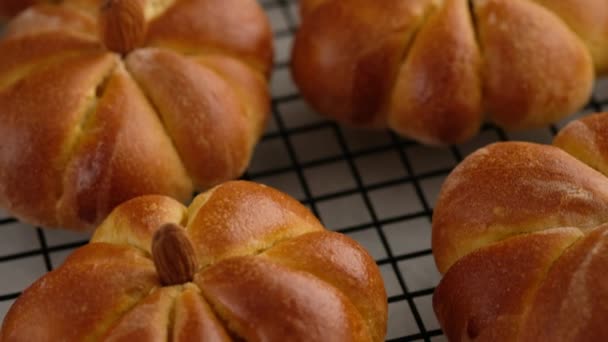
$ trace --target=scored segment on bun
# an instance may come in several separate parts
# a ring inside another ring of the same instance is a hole
[[[0,342],[57,340],[208,341],[383,341],[386,333],[387,313],[386,294],[379,269],[369,254],[353,240],[343,235],[325,230],[316,218],[299,202],[271,188],[249,182],[235,181],[222,184],[198,196],[188,208],[168,197],[150,195],[137,198],[118,206],[98,228],[89,244],[75,251],[63,265],[37,281],[18,298],[6,316],[0,334]]]
[[[478,150],[463,161],[447,178],[442,188],[433,216],[433,252],[438,269],[444,276],[435,292],[433,303],[439,322],[450,341],[486,340],[513,341],[599,341],[608,339],[608,328],[605,323],[608,312],[608,186],[607,152],[608,113],[592,115],[569,124],[556,137],[553,146],[519,142],[497,143]]]
[[[139,195],[162,194],[184,201],[190,199],[193,190],[203,190],[241,175],[249,162],[254,145],[262,134],[269,110],[268,79],[272,63],[272,36],[267,18],[255,0],[65,0],[57,4],[38,4],[23,11],[9,23],[0,45],[0,205],[23,221],[48,227],[61,227],[80,230],[94,227],[119,203]]]
[[[600,73],[608,71],[608,2],[601,0],[400,0],[377,1],[357,0],[302,0],[301,5],[302,22],[296,38],[293,52],[292,72],[304,98],[318,111],[346,123],[370,127],[388,127],[403,135],[427,144],[446,144],[463,142],[477,133],[485,112],[500,126],[513,129],[545,125],[573,113],[583,106],[589,98],[594,78],[594,70]]]

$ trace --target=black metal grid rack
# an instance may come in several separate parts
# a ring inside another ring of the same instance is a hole
[[[388,132],[367,132],[355,130],[326,120],[310,109],[300,97],[289,76],[289,55],[294,33],[298,24],[297,0],[260,0],[273,25],[277,53],[272,84],[272,119],[267,132],[260,143],[245,178],[270,185],[287,192],[307,205],[330,229],[347,234],[361,243],[376,260],[384,278],[389,298],[389,318],[388,341],[440,341],[445,340],[433,314],[431,300],[434,288],[440,277],[433,262],[430,241],[433,206],[441,185],[454,166],[470,153],[480,147],[496,141],[521,140],[549,143],[555,134],[567,121],[590,112],[608,109],[608,83],[605,79],[598,82],[593,98],[583,111],[565,121],[544,129],[514,133],[508,133],[492,125],[484,125],[479,136],[466,144],[444,148],[427,148]],[[50,231],[28,226],[0,211],[0,321],[21,291],[36,279],[60,264],[74,249],[87,243],[88,236],[60,231]]]

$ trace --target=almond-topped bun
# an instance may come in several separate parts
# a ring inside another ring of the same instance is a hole
[[[300,7],[302,20],[295,42],[292,57],[292,74],[304,97],[317,111],[339,121],[358,126],[374,128],[389,128],[406,137],[428,144],[436,145],[460,143],[476,135],[486,113],[495,124],[508,129],[530,128],[549,124],[577,111],[589,100],[595,73],[608,72],[608,2],[604,0],[395,0],[378,1],[358,0],[301,0]]]
[[[387,319],[387,299],[380,271],[371,256],[353,240],[343,235],[325,230],[315,217],[297,201],[271,188],[249,182],[235,181],[220,185],[198,196],[188,208],[168,197],[150,195],[131,200],[117,207],[96,231],[90,243],[74,252],[63,265],[37,281],[18,298],[6,316],[0,334],[0,342],[27,341],[342,341],[381,342],[385,338]]]
[[[608,339],[608,327],[605,322],[608,312],[608,171],[607,155],[608,113],[592,115],[569,124],[557,136],[553,146],[519,142],[498,143],[482,148],[465,159],[447,178],[440,193],[433,217],[433,252],[438,268],[444,275],[434,294],[433,305],[442,328],[450,341],[603,341]]]
[[[272,37],[268,21],[261,7],[253,0],[65,0],[57,4],[40,4],[28,8],[10,22],[0,43],[0,190],[0,206],[25,222],[48,227],[60,227],[78,230],[92,229],[117,205],[134,197],[147,194],[167,195],[183,202],[189,200],[194,190],[203,190],[240,176],[248,165],[254,146],[262,133],[269,113],[268,79],[272,63]]]

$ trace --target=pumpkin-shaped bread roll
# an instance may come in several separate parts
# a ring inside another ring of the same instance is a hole
[[[197,197],[188,209],[169,197],[149,195],[130,200],[115,209],[96,231],[90,243],[74,252],[63,265],[37,281],[19,297],[7,314],[0,335],[0,342],[27,341],[232,341],[384,341],[387,321],[387,299],[379,269],[367,252],[354,241],[344,235],[327,231],[309,211],[295,200],[273,189],[252,183],[237,181],[220,185]]]
[[[40,4],[28,8],[9,22],[0,45],[0,206],[24,221],[48,227],[61,227],[80,230],[95,227],[116,205],[139,195],[162,194],[187,202],[194,190],[203,190],[241,175],[248,164],[255,144],[263,131],[269,109],[267,82],[272,62],[272,37],[267,18],[256,0],[65,0],[57,4]]]
[[[608,72],[608,2],[604,0],[398,0],[377,1],[356,0],[301,0],[301,26],[297,34],[293,51],[292,74],[303,96],[318,111],[342,122],[365,127],[388,127],[402,135],[427,144],[447,144],[463,142],[477,133],[486,113],[495,124],[510,129],[530,128],[552,123],[580,109],[589,100],[595,73]]]
[[[603,341],[608,339],[608,327],[605,322],[608,312],[608,145],[608,113],[592,115],[569,124],[557,136],[553,146],[519,142],[496,143],[481,149],[469,156],[450,174],[442,188],[433,216],[433,252],[438,268],[444,275],[434,294],[433,305],[442,328],[450,341]]]

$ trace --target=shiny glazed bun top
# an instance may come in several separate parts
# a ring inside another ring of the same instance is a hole
[[[604,0],[396,0],[377,1],[356,0],[304,0],[300,2],[302,20],[293,51],[292,72],[303,96],[320,112],[340,121],[366,127],[388,127],[407,137],[429,144],[447,144],[463,142],[477,133],[485,112],[497,125],[510,129],[526,128],[545,125],[573,113],[582,107],[588,99],[593,85],[594,72],[608,72],[608,2]]]
[[[433,217],[433,252],[438,268],[444,275],[434,294],[433,305],[442,328],[450,341],[604,341],[608,339],[608,271],[608,113],[591,115],[567,125],[556,137],[553,146],[521,142],[496,143],[483,148],[468,156],[447,178],[440,193]]]
[[[380,272],[372,257],[352,239],[338,233],[327,231],[309,211],[295,200],[273,189],[247,182],[228,182],[198,196],[188,209],[169,197],[148,195],[131,200],[117,207],[97,230],[90,243],[74,252],[63,265],[40,279],[21,295],[7,314],[0,332],[0,342],[40,341],[315,341],[382,342],[386,334],[387,299]]]

